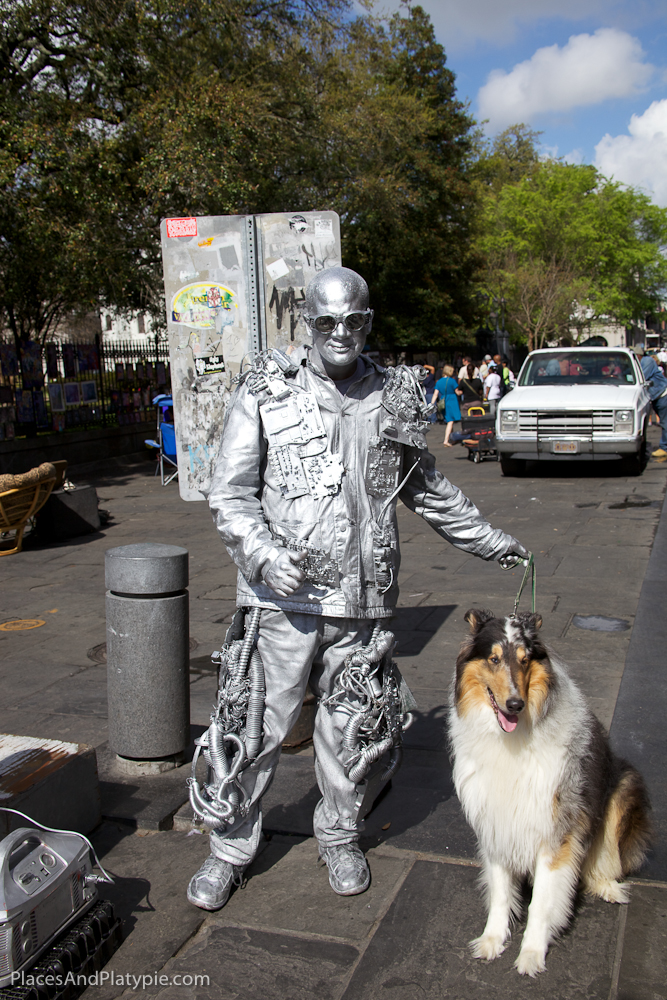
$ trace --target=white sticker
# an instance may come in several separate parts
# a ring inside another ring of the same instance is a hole
[[[289,268],[282,257],[277,260],[267,265],[267,271],[272,280],[275,281],[289,273]]]
[[[328,237],[333,237],[333,222],[331,219],[323,218],[318,218],[314,220],[314,232],[315,236]]]

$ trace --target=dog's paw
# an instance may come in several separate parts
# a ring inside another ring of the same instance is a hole
[[[614,880],[606,880],[595,883],[593,891],[600,898],[610,903],[629,904],[630,898],[629,887],[624,883],[620,883]]]
[[[501,936],[489,935],[483,935],[469,942],[473,957],[484,959],[489,962],[499,957],[505,951],[505,945]]]
[[[546,971],[545,958],[545,954],[540,951],[527,949],[522,949],[515,963],[515,967],[520,975],[527,975],[534,978],[540,972]]]

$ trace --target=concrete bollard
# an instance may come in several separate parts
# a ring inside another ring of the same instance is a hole
[[[107,550],[105,560],[107,639],[109,742],[124,769],[132,774],[155,773],[177,766],[190,742],[189,647],[188,550],[177,546],[140,542]]]

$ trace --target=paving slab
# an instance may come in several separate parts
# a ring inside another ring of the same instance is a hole
[[[448,762],[442,758],[443,769],[432,767],[411,767],[408,763],[402,770],[401,779],[392,779],[392,789],[376,805],[366,820],[363,837],[366,844],[384,843],[400,849],[474,861],[477,857],[476,840],[462,813],[454,789]]]
[[[175,832],[161,833],[130,833],[127,827],[107,822],[91,837],[104,865],[115,880],[114,885],[102,885],[100,895],[112,902],[117,913],[123,921],[124,942],[105,967],[105,971],[121,976],[131,973],[138,976],[159,970],[198,929],[204,921],[207,913],[188,904],[184,887],[208,854],[207,838]],[[124,993],[124,986],[106,984],[102,987],[90,987],[83,995],[99,1000],[109,1000]]]
[[[270,929],[348,942],[357,945],[363,944],[379,918],[383,916],[412,863],[412,857],[404,852],[384,853],[370,849],[367,853],[372,875],[371,887],[363,895],[345,897],[334,894],[329,886],[327,866],[318,861],[318,845],[312,837],[307,839],[273,836],[248,872],[247,884],[243,889],[235,892],[228,905],[208,920],[211,927],[232,925]],[[290,887],[289,895],[285,893],[285,885]]]
[[[404,882],[382,924],[362,956],[343,995],[343,1000],[419,1000],[424,997],[481,1000],[507,996],[537,1000],[558,998],[596,1000],[608,1000],[612,979],[620,908],[609,904],[582,902],[571,930],[552,947],[547,957],[547,971],[534,980],[519,976],[512,967],[520,946],[522,925],[518,928],[504,954],[492,964],[473,959],[467,943],[482,932],[485,920],[483,901],[477,883],[477,871],[468,867],[417,860]]]
[[[208,851],[207,837],[168,831],[146,833],[145,826],[169,825],[174,804],[184,801],[186,768],[153,778],[121,780],[106,759],[105,667],[89,661],[87,651],[104,641],[104,551],[136,540],[178,542],[190,549],[190,631],[200,644],[192,656],[192,722],[205,727],[216,679],[206,667],[210,651],[219,647],[234,607],[235,568],[217,539],[205,504],[183,504],[175,483],[163,489],[147,467],[92,469],[90,477],[114,520],[100,533],[50,547],[27,547],[23,554],[0,561],[0,582],[11,603],[8,615],[44,619],[40,630],[0,633],[0,721],[10,717],[19,725],[1,728],[97,746],[108,812],[125,820],[102,827],[123,878],[112,890],[134,924],[117,960],[133,973],[170,967],[172,961],[197,972],[197,953],[213,971],[210,992],[178,986],[162,990],[162,997],[321,997],[362,996],[432,996],[542,995],[550,982],[552,997],[607,996],[617,988],[630,1000],[643,978],[660,998],[660,961],[663,885],[642,883],[628,910],[584,903],[569,934],[551,952],[546,975],[529,985],[511,970],[512,953],[487,967],[470,959],[465,942],[479,932],[484,917],[476,883],[475,844],[452,790],[444,724],[449,682],[460,643],[467,630],[462,616],[470,606],[489,606],[499,614],[511,610],[522,572],[505,573],[449,546],[401,504],[398,509],[403,555],[399,609],[393,625],[398,638],[397,661],[419,698],[418,718],[406,737],[405,764],[366,821],[362,844],[371,853],[375,896],[342,902],[329,891],[326,874],[313,860],[312,811],[319,795],[314,778],[312,747],[284,757],[265,803],[265,830],[276,832],[250,871],[247,887],[234,895],[224,916],[210,917],[185,902],[186,883]],[[640,586],[661,512],[657,506],[611,509],[614,503],[637,500],[660,504],[664,495],[667,467],[652,462],[640,480],[626,477],[613,467],[532,466],[524,479],[503,478],[496,463],[471,464],[460,449],[442,449],[439,427],[429,441],[440,469],[464,490],[494,524],[513,532],[538,555],[538,608],[544,619],[543,634],[567,663],[606,725],[624,700],[622,676],[638,632],[654,631],[658,645],[646,655],[648,675],[636,675],[627,689],[638,698],[637,683],[654,695],[662,680],[660,652],[667,638],[654,624],[664,613],[665,558],[653,568],[647,593],[654,596],[649,615],[640,618]],[[618,724],[641,763],[648,754],[659,801],[664,713],[645,700]],[[629,632],[610,635],[584,633],[571,625],[574,613],[614,615],[632,623]],[[407,894],[418,866],[403,884],[403,872],[425,855],[430,873]],[[449,972],[434,988],[428,947]],[[367,966],[375,948],[392,975],[382,979],[378,964]],[[628,963],[645,934],[645,965]],[[611,955],[625,933],[627,943],[621,963]],[[270,925],[262,924],[260,910],[269,907]],[[247,968],[254,972],[248,993]]]
[[[229,926],[206,928],[182,957],[176,959],[164,970],[169,976],[205,973],[208,982],[189,991],[180,986],[171,986],[157,992],[147,991],[142,995],[147,998],[159,997],[163,1000],[240,1000],[266,1000],[270,998],[296,1000],[333,1000],[340,996],[341,987],[358,957],[357,949],[346,943],[319,938],[282,934],[271,930]]]
[[[619,973],[617,1000],[667,1000],[667,886],[634,885],[629,906],[625,915],[624,944]]]

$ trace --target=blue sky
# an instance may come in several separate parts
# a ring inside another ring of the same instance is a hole
[[[490,135],[519,120],[542,132],[543,152],[575,162],[593,163],[606,175],[646,191],[658,203],[667,207],[667,0],[445,0],[421,0],[432,19],[438,40],[445,46],[449,66],[456,74],[459,97],[468,101],[476,119],[489,118],[486,132]],[[397,0],[384,0],[375,9],[397,9]]]

